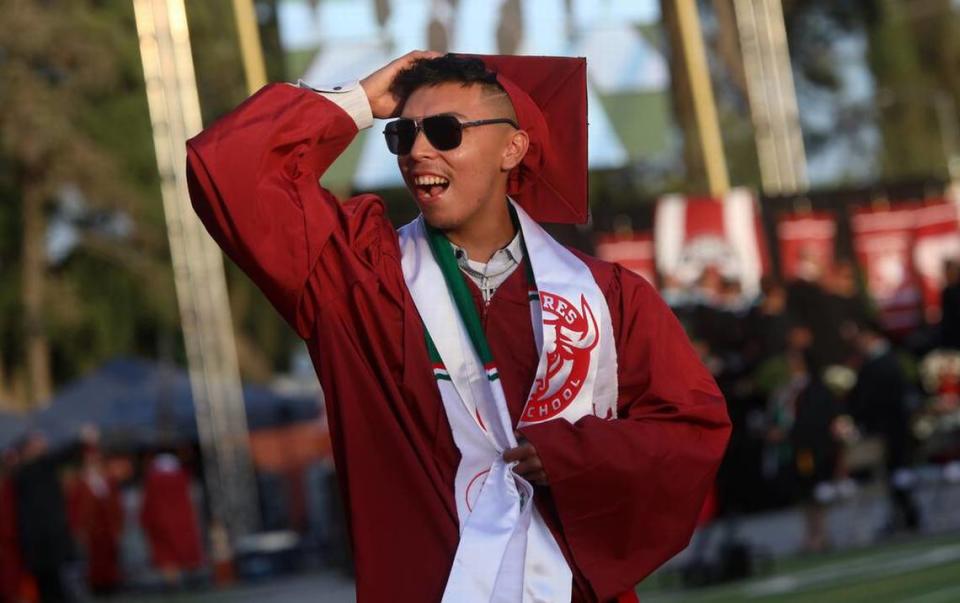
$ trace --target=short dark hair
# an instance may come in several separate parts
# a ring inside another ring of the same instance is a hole
[[[423,87],[429,87],[447,83],[459,83],[464,86],[480,85],[492,92],[507,93],[497,80],[496,74],[488,70],[480,59],[452,54],[447,54],[438,58],[416,60],[411,66],[398,73],[391,84],[390,91],[403,103],[416,90]]]

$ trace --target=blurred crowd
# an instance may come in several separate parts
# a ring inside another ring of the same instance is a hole
[[[867,483],[882,484],[890,498],[892,512],[885,531],[917,530],[923,520],[912,493],[916,466],[935,464],[956,470],[960,453],[960,264],[946,263],[940,321],[908,332],[889,333],[882,328],[859,283],[855,265],[840,261],[823,274],[814,271],[786,284],[765,278],[757,299],[746,299],[737,281],[725,279],[720,272],[708,267],[694,288],[666,287],[664,293],[726,397],[734,429],[714,495],[704,510],[704,518],[725,517],[799,504],[806,510],[806,548],[812,552],[829,546],[824,510],[832,501],[851,495]]]
[[[145,557],[159,581],[170,586],[179,585],[189,573],[198,571],[205,563],[195,489],[191,475],[172,451],[156,450],[146,455],[140,468],[130,454],[103,454],[95,427],[85,427],[72,444],[53,448],[43,433],[33,431],[4,453],[0,471],[0,602],[13,603],[76,601],[85,599],[87,594],[110,595],[123,586],[125,570],[135,558]]]
[[[806,549],[817,552],[829,546],[824,510],[833,502],[853,495],[869,483],[889,498],[891,513],[885,531],[916,530],[925,521],[913,493],[917,466],[953,468],[960,480],[960,264],[947,264],[939,321],[909,332],[890,333],[879,325],[851,262],[839,262],[826,272],[813,271],[785,284],[766,278],[755,300],[744,295],[739,283],[708,267],[693,288],[664,287],[663,293],[725,394],[734,429],[715,489],[703,510],[702,521],[800,505],[806,520]],[[70,445],[51,446],[41,432],[30,433],[3,454],[0,464],[0,603],[22,603],[83,600],[87,593],[108,594],[127,588],[176,588],[220,579],[217,530],[208,524],[196,444],[136,451],[102,448],[96,428],[85,426]],[[328,459],[295,464],[261,460],[257,475],[260,492],[260,524],[264,534],[286,534],[298,546],[289,548],[292,566],[302,567],[304,554],[317,553],[323,563],[348,566],[348,546],[338,511],[334,473]],[[276,451],[285,447],[275,442],[266,448]],[[262,561],[247,572],[263,571]],[[288,431],[276,436],[289,443]]]
[[[345,532],[337,501],[335,476],[329,460],[312,456],[300,463],[283,463],[272,457],[257,467],[256,480],[259,493],[259,532],[230,541],[222,524],[212,520],[198,445],[187,440],[162,446],[134,446],[111,440],[104,444],[96,427],[87,425],[66,442],[49,441],[42,431],[31,431],[3,453],[0,463],[0,603],[77,602],[125,591],[164,592],[229,583],[239,578],[257,579],[319,565],[349,567]],[[300,423],[274,433],[275,438],[285,438],[287,447],[296,448],[296,431],[314,431],[315,424]],[[267,441],[273,451],[282,447]]]

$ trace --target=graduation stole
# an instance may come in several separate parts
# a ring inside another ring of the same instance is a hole
[[[446,238],[425,224],[422,215],[399,230],[403,275],[425,327],[434,375],[461,459],[455,479],[455,494],[460,530],[460,539],[442,602],[567,602],[571,600],[572,574],[558,545],[533,503],[534,488],[501,459],[504,451],[517,445],[498,371],[468,289]],[[584,416],[616,417],[617,361],[609,308],[587,265],[554,240],[515,203],[509,199],[526,249],[531,317],[539,359],[535,380],[517,428],[559,418],[573,423]]]

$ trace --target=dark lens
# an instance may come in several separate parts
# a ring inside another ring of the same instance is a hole
[[[412,147],[416,134],[416,126],[412,119],[401,118],[387,124],[385,127],[384,133],[387,145],[390,152],[397,155],[404,155],[409,153]]]
[[[422,123],[423,130],[429,141],[434,148],[441,151],[451,150],[459,146],[462,139],[462,127],[458,119],[451,115],[438,115],[425,118]]]

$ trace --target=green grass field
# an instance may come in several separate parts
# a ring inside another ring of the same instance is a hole
[[[700,589],[682,589],[673,585],[676,581],[667,572],[650,577],[638,590],[642,603],[771,601],[829,603],[835,602],[900,603],[960,603],[960,533],[949,536],[927,537],[855,551],[807,556],[777,562],[764,574],[748,580]],[[129,594],[110,599],[110,603],[350,603],[354,601],[352,582],[343,575],[333,572],[286,577],[255,585],[238,585],[226,590],[203,589],[164,595]]]
[[[771,572],[748,580],[700,589],[664,589],[655,576],[638,589],[643,603],[656,603],[672,601],[694,602],[756,601],[813,602],[822,603],[835,601],[881,603],[885,602],[930,603],[960,602],[960,534],[886,545],[857,551],[805,557],[776,563]]]

